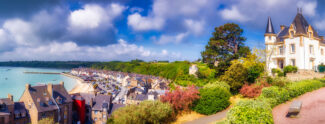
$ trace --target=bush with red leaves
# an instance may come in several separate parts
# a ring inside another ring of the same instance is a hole
[[[255,83],[250,85],[246,84],[240,89],[240,94],[241,94],[245,97],[253,98],[258,97],[261,93],[263,88],[266,87],[271,86],[267,83],[258,83],[260,84]]]
[[[161,96],[160,99],[163,102],[167,102],[171,104],[176,112],[181,110],[185,110],[185,111],[189,110],[192,105],[194,101],[198,100],[200,98],[199,93],[199,92],[194,85],[186,88],[175,87],[177,88],[174,91],[166,92],[165,95]]]

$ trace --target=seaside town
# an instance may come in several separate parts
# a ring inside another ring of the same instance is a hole
[[[57,1],[49,0],[0,0],[0,124],[325,124],[325,19],[321,18],[325,15],[324,1],[316,0],[219,0],[145,0],[141,1],[131,0],[122,1],[90,0]]]
[[[159,77],[147,75],[110,71],[98,70],[87,68],[76,68],[67,73],[62,73],[62,75],[68,76],[76,79],[78,82],[77,86],[69,92],[64,87],[64,82],[57,84],[43,84],[32,86],[30,84],[26,84],[25,90],[19,101],[14,103],[12,94],[8,94],[8,98],[4,98],[0,99],[0,117],[5,117],[0,120],[1,123],[10,124],[14,123],[19,124],[26,124],[30,122],[37,124],[40,118],[53,117],[57,122],[67,124],[75,123],[82,124],[86,124],[90,123],[97,124],[107,124],[107,119],[116,109],[123,107],[129,104],[138,104],[143,101],[148,100],[156,100],[168,90],[169,80]]]

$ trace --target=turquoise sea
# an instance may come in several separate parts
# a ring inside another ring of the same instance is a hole
[[[74,86],[76,82],[76,80],[72,78],[57,74],[28,74],[23,72],[68,72],[71,70],[65,69],[58,69],[42,68],[38,68],[18,67],[0,67],[0,98],[7,98],[8,93],[13,95],[14,96],[14,100],[17,101],[19,100],[22,94],[25,89],[25,84],[28,83],[32,85],[52,83],[57,84],[62,81],[64,82],[65,87],[68,91],[72,89]]]

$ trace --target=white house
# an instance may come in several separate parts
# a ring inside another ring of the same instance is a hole
[[[278,68],[282,69],[285,66],[290,65],[297,66],[299,70],[316,70],[318,65],[325,64],[325,57],[324,53],[325,47],[325,41],[323,36],[319,36],[317,32],[307,21],[304,17],[302,13],[301,9],[298,9],[298,13],[291,24],[287,26],[283,25],[280,26],[280,31],[277,33],[275,33],[270,16],[268,19],[265,35],[265,43],[267,52],[266,61],[267,68],[270,73],[272,68]]]

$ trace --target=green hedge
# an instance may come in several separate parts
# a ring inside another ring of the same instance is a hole
[[[270,103],[271,107],[273,107],[277,105],[285,102],[291,99],[301,95],[307,92],[309,92],[320,88],[323,87],[323,81],[321,80],[305,80],[303,81],[295,82],[291,82],[287,84],[282,88],[275,86],[264,88],[263,87],[262,93],[259,98],[260,99],[265,100]]]
[[[267,102],[263,101],[255,100],[241,100],[243,101],[239,101],[235,106],[231,108],[227,114],[227,121],[231,124],[273,124],[273,119],[272,110],[270,106]]]
[[[200,92],[200,99],[195,102],[194,101],[194,105],[193,110],[199,113],[208,115],[213,114],[220,111],[225,109],[226,108],[230,105],[230,101],[229,101],[231,94],[229,90],[228,90],[224,87],[210,85],[206,88],[203,88],[199,90]]]

